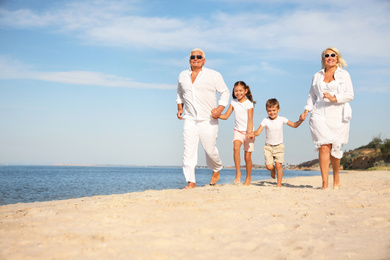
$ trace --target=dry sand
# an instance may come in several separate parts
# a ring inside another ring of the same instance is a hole
[[[266,259],[390,259],[390,171],[379,171],[377,172],[345,172],[341,174],[342,187],[338,190],[320,190],[321,176],[284,179],[282,189],[275,188],[276,181],[272,180],[258,181],[249,186],[237,185],[222,185],[201,187],[191,190],[174,190],[152,191],[106,196],[99,196],[59,201],[8,205],[0,207],[0,259]]]

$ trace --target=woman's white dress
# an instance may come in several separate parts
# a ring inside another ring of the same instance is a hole
[[[350,121],[352,114],[351,108],[348,102],[352,100],[354,95],[353,88],[350,76],[348,72],[338,67],[334,75],[335,80],[328,83],[324,83],[324,69],[314,75],[305,110],[309,110],[311,112],[310,123],[309,121],[312,138],[316,146],[316,151],[321,145],[328,144],[332,144],[331,155],[337,158],[342,158],[342,154],[341,147],[348,142],[349,135]],[[326,98],[323,98],[323,93],[327,92],[337,97],[337,102],[333,102]]]

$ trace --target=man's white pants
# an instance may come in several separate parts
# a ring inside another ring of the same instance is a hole
[[[216,144],[218,135],[218,120],[216,119],[204,120],[200,121],[189,119],[185,119],[184,122],[183,134],[184,138],[183,171],[187,182],[191,182],[196,183],[195,174],[195,169],[197,162],[198,149],[199,139],[205,151],[206,157],[206,161],[208,168],[215,172],[220,171],[223,167]]]

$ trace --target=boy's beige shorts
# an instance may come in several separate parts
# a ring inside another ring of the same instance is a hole
[[[284,152],[285,148],[283,143],[276,145],[265,144],[264,148],[265,164],[268,165],[274,164],[274,162],[283,163],[284,163]]]

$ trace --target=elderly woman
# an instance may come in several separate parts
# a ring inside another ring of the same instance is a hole
[[[340,188],[339,170],[340,166],[340,161],[343,155],[341,147],[348,142],[350,123],[352,112],[349,102],[353,99],[354,95],[352,83],[349,73],[343,69],[347,64],[337,49],[333,47],[325,49],[322,53],[322,69],[314,75],[304,113],[301,114],[300,119],[304,120],[310,111],[311,113],[310,122],[309,122],[312,138],[316,147],[316,151],[319,151],[319,162],[322,179],[322,189],[328,188],[329,166],[330,162],[333,169],[333,188]]]

